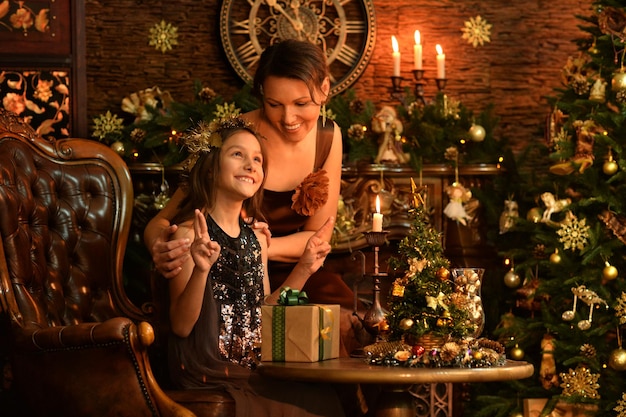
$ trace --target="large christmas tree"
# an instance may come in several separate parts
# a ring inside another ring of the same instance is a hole
[[[500,341],[507,345],[509,357],[526,360],[535,365],[536,373],[533,378],[508,384],[477,385],[467,415],[485,416],[548,415],[626,416],[626,351],[622,343],[626,318],[626,164],[626,73],[624,66],[626,51],[626,8],[623,1],[596,1],[589,16],[579,16],[584,37],[576,40],[580,54],[564,62],[562,87],[549,100],[551,110],[545,128],[546,142],[519,157],[533,163],[520,163],[514,180],[506,185],[510,201],[519,207],[519,217],[503,213],[498,248],[509,266],[503,275],[507,308],[496,331]]]

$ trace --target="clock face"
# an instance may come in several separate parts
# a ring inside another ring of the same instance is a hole
[[[348,88],[364,71],[371,57],[375,42],[375,18],[372,0],[223,0],[220,16],[220,35],[228,60],[241,78],[247,83],[251,83],[260,55],[266,47],[284,39],[296,39],[307,40],[320,46],[325,52],[331,75],[331,95],[335,95]]]

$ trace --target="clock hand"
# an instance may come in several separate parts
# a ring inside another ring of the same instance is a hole
[[[299,16],[300,4],[299,0],[291,0],[290,5],[294,13],[296,19],[298,23],[298,27],[294,27],[298,32],[302,31],[304,27],[304,26]]]
[[[277,3],[277,0],[265,0],[266,4],[282,14],[287,18],[292,25],[296,31],[300,32],[303,28],[302,22],[297,18],[295,19],[286,12],[281,5]]]

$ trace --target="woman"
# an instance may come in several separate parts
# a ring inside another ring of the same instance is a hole
[[[175,219],[179,226],[173,237],[191,240],[190,254],[177,275],[169,280],[171,338],[169,363],[173,382],[183,388],[222,387],[235,398],[237,417],[258,416],[342,416],[343,411],[336,392],[318,384],[301,384],[264,378],[253,371],[260,357],[257,348],[261,340],[261,306],[262,302],[276,303],[278,291],[270,295],[267,271],[267,241],[262,232],[255,232],[240,216],[244,206],[253,216],[258,216],[259,197],[264,177],[264,156],[260,140],[242,118],[233,118],[217,123],[212,123],[209,128],[189,137],[188,143],[196,151],[192,157],[197,157],[186,184],[188,191]],[[320,267],[331,246],[319,236],[334,226],[331,218],[308,241],[302,256],[285,282],[293,289],[300,289],[306,280]]]
[[[263,106],[242,116],[252,123],[263,139],[267,150],[267,171],[263,209],[272,236],[269,250],[271,286],[273,290],[280,288],[293,265],[301,256],[307,241],[331,216],[336,216],[341,180],[342,146],[341,130],[333,122],[320,117],[320,110],[329,97],[330,81],[324,53],[315,45],[305,41],[287,40],[268,47],[261,56],[254,80],[253,91]],[[146,244],[151,251],[156,268],[167,278],[175,277],[188,256],[190,242],[186,239],[170,239],[177,226],[170,223],[184,194],[178,189],[168,205],[147,225],[144,236]],[[340,275],[327,273],[322,269],[309,279],[304,289],[313,303],[338,304],[351,311],[353,307],[353,294]],[[322,236],[327,241],[331,239],[332,229]]]

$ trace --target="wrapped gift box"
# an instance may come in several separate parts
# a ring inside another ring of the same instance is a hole
[[[262,333],[261,356],[262,361],[287,362],[315,362],[339,357],[340,319],[340,305],[308,304],[304,305],[282,306],[262,306]]]

